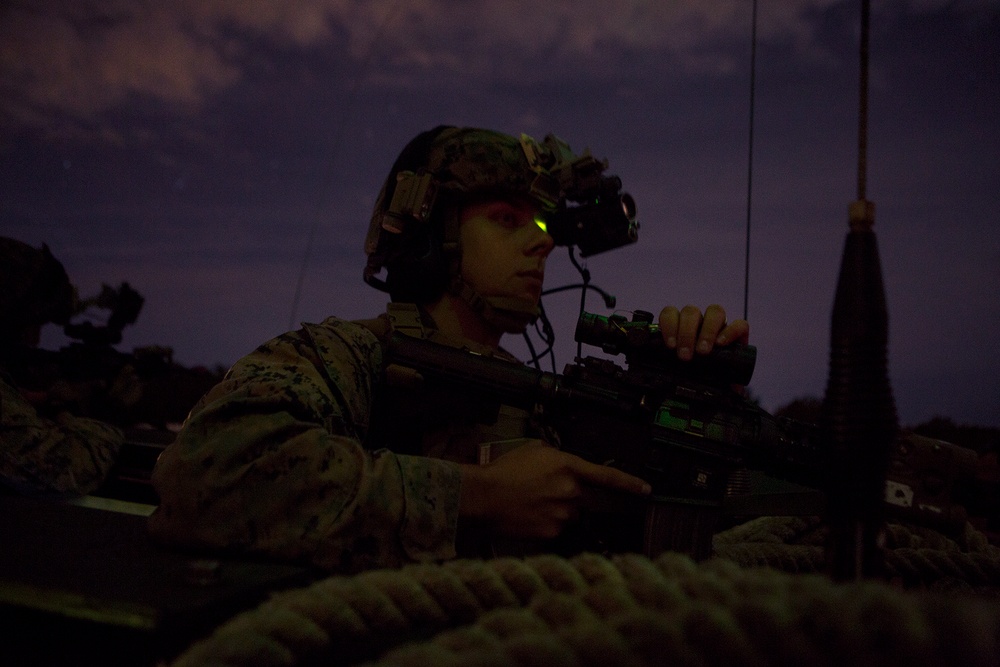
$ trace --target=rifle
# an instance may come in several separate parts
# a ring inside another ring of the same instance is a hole
[[[604,317],[584,312],[577,325],[576,340],[626,357],[627,369],[606,358],[586,357],[566,366],[564,374],[550,373],[393,332],[386,347],[387,362],[416,372],[428,388],[456,391],[497,408],[502,404],[533,411],[559,434],[562,449],[590,461],[614,466],[649,481],[653,490],[648,498],[603,498],[604,511],[588,512],[571,539],[581,548],[609,551],[640,551],[652,556],[665,550],[684,551],[697,558],[707,558],[730,483],[741,469],[754,468],[816,489],[822,485],[825,456],[809,430],[788,419],[771,416],[733,387],[749,383],[757,357],[754,346],[731,346],[683,363],[664,344],[650,313],[638,311],[631,322],[619,315]]]

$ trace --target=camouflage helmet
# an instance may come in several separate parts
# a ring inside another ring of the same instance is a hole
[[[582,157],[574,156],[565,143],[550,135],[540,144],[524,133],[518,138],[488,129],[440,126],[416,136],[401,152],[390,172],[376,202],[365,243],[368,260],[364,273],[366,282],[391,294],[394,300],[421,301],[433,299],[442,293],[458,269],[458,209],[471,199],[485,197],[520,197],[533,201],[543,212],[555,210],[562,200],[571,181],[578,176],[581,160],[607,166],[594,160],[586,150]],[[384,282],[375,276],[384,268],[388,274]]]
[[[413,222],[424,223],[433,218],[438,197],[456,199],[464,195],[501,196],[518,195],[530,197],[544,208],[553,208],[558,198],[558,187],[545,173],[530,166],[521,141],[509,135],[486,129],[440,126],[415,137],[402,151],[393,166],[376,203],[366,243],[366,253],[375,252],[380,230],[401,233]]]

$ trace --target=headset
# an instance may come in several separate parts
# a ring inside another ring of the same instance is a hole
[[[394,162],[375,205],[366,243],[367,262],[364,272],[364,282],[382,291],[389,293],[393,301],[421,303],[435,299],[443,293],[449,284],[452,262],[458,259],[447,254],[457,254],[456,240],[449,243],[449,253],[444,250],[445,225],[430,224],[439,184],[435,176],[425,170],[429,155],[436,139],[446,130],[455,128],[448,125],[440,125],[417,135],[407,144]],[[385,280],[376,277],[383,267],[387,270]]]

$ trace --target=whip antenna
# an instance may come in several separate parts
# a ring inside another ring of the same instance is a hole
[[[874,229],[875,205],[866,199],[866,167],[868,95],[869,0],[862,0],[860,54],[857,200],[849,205],[849,230],[844,248],[831,320],[829,375],[823,406],[823,431],[830,458],[827,501],[828,540],[826,552],[828,573],[838,581],[883,575],[885,564],[878,544],[884,528],[883,511],[890,454],[898,431],[898,421],[887,369],[888,314]]]
[[[330,166],[340,149],[348,121],[359,93],[363,81],[367,74],[377,47],[400,1],[396,0],[386,11],[371,42],[349,90],[340,123],[332,145]],[[316,216],[310,228],[292,300],[288,324],[288,330],[295,328],[299,304],[305,277],[311,256],[318,225],[319,216]],[[333,172],[333,166],[328,167]]]
[[[755,69],[757,38],[757,0],[753,0],[752,7],[751,50],[750,67],[749,131],[748,150],[748,167],[746,217],[745,250],[744,300],[743,309],[743,320],[748,319],[749,276],[750,266],[750,247],[753,159],[754,128],[755,90]]]

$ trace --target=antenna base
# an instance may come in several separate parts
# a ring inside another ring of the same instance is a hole
[[[875,203],[865,199],[861,199],[853,202],[849,205],[849,223],[851,231],[870,231],[874,225],[875,219]]]

